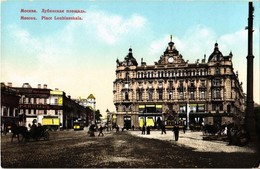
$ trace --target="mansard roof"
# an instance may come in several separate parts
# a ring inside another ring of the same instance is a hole
[[[215,61],[228,60],[232,59],[233,55],[231,51],[229,54],[230,55],[224,56],[223,55],[219,50],[218,45],[218,43],[215,43],[214,51],[212,53],[209,57],[208,62]]]
[[[136,60],[133,56],[132,50],[133,49],[129,48],[129,52],[124,59],[125,60],[121,62],[117,59],[116,61],[118,65],[119,66],[123,65],[124,66],[137,66],[138,64]]]

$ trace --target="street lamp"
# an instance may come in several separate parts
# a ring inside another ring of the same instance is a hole
[[[110,116],[108,108],[106,111],[107,115],[107,132],[109,127],[109,122]]]

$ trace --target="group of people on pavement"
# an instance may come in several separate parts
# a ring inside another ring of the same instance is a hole
[[[95,124],[91,124],[89,127],[89,129],[88,133],[90,137],[95,137],[94,131],[95,133],[96,129],[99,131],[98,137],[99,136],[101,135],[104,136],[103,130],[104,128],[101,124],[98,128]]]
[[[96,135],[93,133],[97,130],[99,131],[98,136],[104,136],[103,129],[104,129],[102,125],[101,124],[98,128],[95,124],[91,124],[89,128],[89,132],[88,132],[92,137]],[[174,137],[175,141],[178,141],[179,137],[179,123],[178,125],[177,121],[173,127],[173,129]],[[146,134],[149,135],[151,131],[151,126],[147,126],[144,124],[141,129],[142,133],[142,134]],[[162,124],[161,127],[161,134],[166,134],[166,129],[164,124]],[[119,125],[116,125],[115,130],[116,128],[116,133],[120,132],[119,131],[119,127],[120,129]],[[132,130],[134,130],[134,126],[132,126]],[[185,131],[184,132],[185,134]]]
[[[143,124],[142,130],[142,134],[146,134],[145,133],[147,130],[147,135],[149,135],[151,130],[151,126],[147,126],[147,127],[144,125]]]
[[[175,141],[178,141],[179,137],[179,128],[180,130],[179,125],[178,123],[175,123],[174,127],[173,125],[173,129],[174,137]],[[145,134],[146,130],[147,131],[147,135],[148,135],[150,134],[151,126],[147,126],[146,128],[145,124],[144,124],[141,129],[142,133],[140,134]],[[166,129],[164,124],[162,124],[161,127],[161,134],[166,134]],[[185,134],[185,131],[184,132]]]
[[[223,134],[228,136],[229,145],[244,145],[248,142],[249,138],[248,134],[243,127],[240,127],[240,128],[233,123],[227,122],[229,123],[224,125]],[[179,130],[182,129],[185,134],[186,127],[181,125],[180,126],[178,122],[175,122],[175,123],[172,130],[174,135],[173,136],[174,140],[177,141],[178,141],[179,137]],[[95,136],[94,133],[97,129],[99,131],[98,136],[104,136],[103,129],[104,131],[104,127],[101,124],[98,128],[95,124],[91,124],[89,128],[89,132],[90,136]],[[139,129],[141,130],[141,134],[145,135],[146,133],[148,136],[151,132],[151,130],[152,126],[146,126],[144,123],[143,126]],[[160,126],[161,128],[161,134],[166,134],[166,128],[164,124],[162,122]],[[32,133],[36,127],[36,125],[34,122],[33,124],[30,128]],[[117,124],[114,128],[116,129],[116,133],[119,133],[120,126],[118,125]],[[133,126],[132,127],[133,132],[135,128],[134,126]],[[124,131],[124,127],[123,126],[122,131]]]

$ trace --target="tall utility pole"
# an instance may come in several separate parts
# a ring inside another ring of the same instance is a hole
[[[253,13],[254,11],[253,2],[249,2],[249,6],[248,29],[248,47],[247,66],[247,92],[246,109],[246,113],[245,120],[246,128],[250,135],[256,135],[256,117],[254,113],[254,109],[253,92],[253,58],[254,60],[253,51]]]

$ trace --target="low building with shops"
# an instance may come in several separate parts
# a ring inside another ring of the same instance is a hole
[[[198,59],[194,64],[184,60],[184,58],[175,47],[174,43],[171,39],[164,53],[160,56],[159,60],[152,65],[147,65],[142,58],[140,66],[133,55],[131,47],[126,57],[120,62],[117,58],[116,78],[113,84],[113,99],[116,110],[116,116],[117,124],[123,127],[129,128],[132,126],[141,126],[144,124],[157,127],[163,124],[171,128],[176,121],[188,126],[204,123],[221,124],[233,120],[233,116],[244,116],[245,104],[245,97],[242,88],[242,83],[239,82],[238,73],[234,72],[232,60],[233,56],[231,52],[227,55],[223,55],[219,49],[218,43],[215,43],[213,50],[207,60],[205,54],[200,63]]]
[[[11,124],[13,123],[18,124],[19,122],[19,101],[20,97],[17,95],[15,90],[9,86],[4,84],[5,83],[1,83],[1,131],[6,131],[6,132],[11,128]],[[11,85],[10,83],[9,85]]]
[[[86,125],[88,125],[88,121],[92,114],[89,109],[81,105],[70,97],[71,96],[66,96],[66,93],[57,89],[53,90],[48,88],[46,84],[42,86],[39,83],[37,88],[33,88],[29,83],[25,83],[20,87],[13,87],[9,86],[9,90],[13,90],[13,95],[18,98],[16,101],[17,108],[13,108],[12,111],[16,112],[15,116],[19,125],[22,125],[28,127],[35,119],[39,123],[48,127],[55,130],[60,128],[69,129],[73,128],[73,122],[79,119],[84,120]],[[1,106],[3,117],[5,117],[7,110],[11,111],[11,108],[9,109],[5,107]]]

